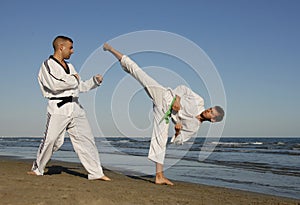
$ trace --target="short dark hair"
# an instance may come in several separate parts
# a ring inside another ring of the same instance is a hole
[[[60,41],[68,41],[72,43],[73,43],[73,40],[71,38],[64,36],[60,35],[56,37],[55,38],[52,43],[52,45],[54,49],[55,50],[56,50],[58,45]]]
[[[219,114],[215,119],[216,122],[218,122],[222,121],[225,113],[222,107],[218,106],[216,106],[214,107]]]

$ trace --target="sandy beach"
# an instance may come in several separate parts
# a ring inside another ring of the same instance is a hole
[[[116,204],[120,205],[147,204],[197,205],[206,204],[210,205],[225,204],[232,204],[241,205],[245,204],[266,205],[266,204],[287,205],[291,204],[296,205],[300,204],[298,200],[230,189],[175,181],[175,186],[157,185],[153,184],[154,178],[150,176],[139,177],[137,176],[120,174],[106,169],[104,171],[106,175],[113,179],[109,182],[99,181],[91,181],[87,180],[87,174],[81,164],[65,162],[52,161],[48,164],[45,176],[33,176],[25,174],[31,167],[32,160],[25,160],[2,156],[0,159],[0,204],[44,205],[55,204],[67,205],[71,204],[112,205]]]

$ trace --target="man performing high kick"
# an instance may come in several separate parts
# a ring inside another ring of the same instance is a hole
[[[183,85],[179,86],[173,90],[162,86],[148,75],[133,61],[127,56],[119,52],[106,42],[103,47],[104,51],[108,51],[114,55],[120,62],[124,70],[129,73],[142,85],[153,102],[153,115],[154,119],[153,128],[148,158],[156,164],[156,171],[155,184],[163,184],[172,185],[174,184],[163,175],[163,167],[168,136],[169,120],[170,116],[175,124],[175,134],[171,141],[175,143],[181,144],[189,139],[196,134],[202,122],[207,121],[214,122],[218,122],[222,120],[224,116],[224,111],[220,106],[215,106],[205,110],[204,105],[204,100],[190,89]]]

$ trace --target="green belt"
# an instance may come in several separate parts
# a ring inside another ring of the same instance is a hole
[[[176,99],[176,95],[173,99],[169,108],[164,115],[160,121],[159,124],[164,120],[166,121],[166,124],[168,124],[170,120],[169,118],[171,117],[172,109],[174,103]]]

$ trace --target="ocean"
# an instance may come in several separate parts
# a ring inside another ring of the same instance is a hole
[[[214,139],[197,137],[182,145],[168,144],[165,163],[165,175],[170,179],[182,181],[237,189],[298,199],[300,199],[300,139],[295,137],[293,138],[269,138],[253,138],[239,137]],[[150,142],[150,138],[105,137],[96,139],[96,144],[99,150],[101,162],[105,168],[127,174],[139,176],[155,175],[155,166],[147,157]],[[35,159],[36,153],[39,145],[42,138],[36,137],[0,137],[0,155],[5,156],[12,156],[27,159]],[[59,151],[55,152],[52,159],[69,162],[79,162],[78,158],[73,149],[70,139],[66,138],[64,144]]]

